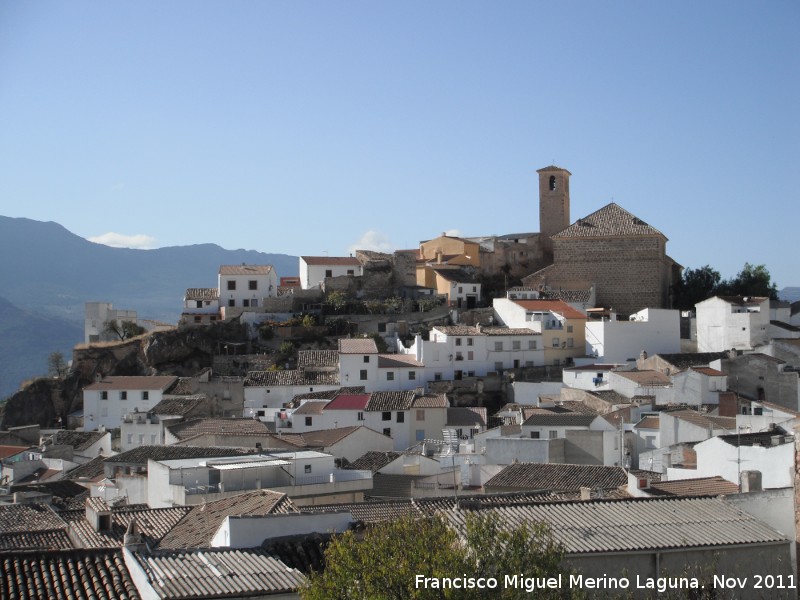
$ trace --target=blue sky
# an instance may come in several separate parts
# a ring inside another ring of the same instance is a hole
[[[670,256],[688,268],[709,264],[730,278],[746,263],[766,264],[778,286],[800,285],[795,239],[800,215],[796,179],[800,158],[800,4],[794,0],[766,2],[472,2],[343,2],[211,1],[129,2],[8,1],[0,4],[0,214],[56,222],[90,240],[114,232],[130,245],[154,247],[212,242],[222,246],[301,255],[343,255],[357,247],[387,250],[412,247],[445,231],[472,236],[539,230],[536,169],[554,163],[571,171],[572,221],[614,201],[666,234]]]

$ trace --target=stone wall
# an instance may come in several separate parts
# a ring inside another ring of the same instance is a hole
[[[540,276],[526,279],[526,286],[544,284],[554,289],[585,289],[595,284],[597,304],[612,308],[621,315],[627,315],[645,308],[667,308],[669,300],[669,284],[671,276],[671,262],[664,256],[664,240],[656,236],[605,238],[554,238],[554,265]]]

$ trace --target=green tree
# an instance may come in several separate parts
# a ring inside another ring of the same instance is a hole
[[[347,299],[346,295],[342,292],[338,290],[334,290],[329,292],[326,299],[327,303],[332,305],[335,311],[341,310],[347,303]]]
[[[718,286],[721,278],[720,273],[706,264],[705,266],[695,269],[688,268],[683,272],[682,279],[676,287],[675,302],[675,307],[680,310],[693,310],[696,304],[713,296],[717,293]]]
[[[316,319],[313,315],[309,314],[307,314],[303,316],[302,323],[303,327],[312,327],[316,325]]]
[[[114,319],[109,319],[103,323],[103,330],[106,334],[117,336],[120,341],[143,334],[146,330],[133,321],[126,320],[118,322]]]
[[[376,332],[377,333],[372,333],[369,337],[375,341],[378,352],[382,354],[388,352],[388,347],[386,342],[383,336]]]
[[[777,284],[771,281],[771,277],[769,272],[765,265],[752,265],[746,262],[743,268],[736,277],[722,282],[719,286],[719,295],[752,296],[768,297],[772,300],[778,300],[778,295]]]
[[[561,565],[564,555],[564,549],[554,542],[547,527],[543,525],[517,525],[506,528],[497,516],[474,513],[468,515],[462,537],[441,517],[419,520],[408,517],[367,529],[361,540],[351,531],[333,539],[325,552],[325,568],[323,572],[312,574],[300,592],[303,600],[340,599],[417,599],[440,598],[466,599],[493,598],[514,599],[535,597],[523,587],[504,587],[504,576],[523,573],[529,577],[555,577],[569,572]],[[417,575],[430,578],[496,577],[499,585],[494,589],[439,589],[417,585]],[[568,589],[536,590],[536,598],[581,598],[582,593]]]
[[[68,370],[68,367],[63,355],[61,352],[56,351],[51,353],[48,357],[47,361],[49,374],[54,377],[61,378],[65,376]]]

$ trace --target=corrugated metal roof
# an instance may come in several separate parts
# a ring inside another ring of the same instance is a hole
[[[719,498],[684,498],[680,499],[640,499],[575,503],[535,504],[487,509],[511,526],[517,526],[521,523],[547,523],[556,541],[563,544],[568,553],[618,552],[749,544],[788,541],[787,537]],[[468,511],[442,513],[456,526],[463,528]]]

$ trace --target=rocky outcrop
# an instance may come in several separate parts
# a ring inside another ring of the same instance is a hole
[[[168,374],[182,376],[192,376],[202,369],[211,366],[213,354],[223,353],[226,345],[242,348],[249,342],[246,327],[236,322],[219,322],[211,326],[156,332],[116,343],[77,346],[74,350],[72,368],[64,379],[44,378],[35,380],[9,398],[0,425],[0,429],[36,423],[43,427],[51,427],[66,422],[66,415],[82,407],[82,388],[103,376],[127,376]]]

